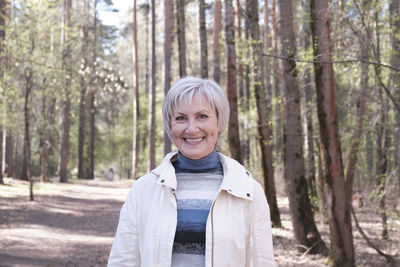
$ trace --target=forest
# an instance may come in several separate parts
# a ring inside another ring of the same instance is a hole
[[[218,150],[244,164],[263,186],[270,208],[272,225],[276,229],[284,229],[280,199],[286,197],[293,235],[299,254],[324,255],[326,264],[333,266],[375,266],[359,260],[354,235],[359,232],[369,248],[389,266],[396,266],[400,258],[400,239],[393,232],[400,229],[400,0],[394,0],[222,0],[133,0],[128,10],[119,10],[111,0],[0,0],[0,192],[11,179],[26,181],[31,201],[35,199],[35,184],[57,183],[62,184],[106,178],[111,172],[115,180],[135,180],[159,164],[164,155],[175,148],[163,130],[161,114],[162,100],[175,80],[188,75],[216,80],[226,92],[231,106],[228,130],[223,134]],[[356,217],[375,217],[373,239]],[[120,21],[110,25],[102,21],[106,12]],[[328,226],[327,235],[323,237],[318,223]]]

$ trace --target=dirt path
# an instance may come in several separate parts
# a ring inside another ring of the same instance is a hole
[[[10,186],[0,186],[0,266],[105,266],[111,246],[115,232],[120,208],[129,190],[129,183],[123,182],[90,181],[64,185],[58,184],[44,184],[45,188],[36,190],[37,194],[34,202],[27,202],[26,192],[21,192],[21,188],[27,188],[14,184],[22,182],[9,179]]]
[[[82,181],[69,184],[38,183],[35,189],[36,197],[34,202],[28,201],[28,183],[8,178],[5,186],[0,184],[0,266],[105,266],[115,233],[120,208],[128,193],[131,182]],[[284,196],[279,196],[278,200],[283,228],[273,228],[275,259],[279,267],[290,267],[327,266],[327,258],[320,255],[309,255],[298,252],[293,233],[289,212],[288,198]],[[400,263],[400,220],[394,217],[388,220],[388,224],[390,236],[389,240],[380,239],[381,227],[381,221],[379,215],[370,206],[356,211],[362,226],[372,241],[384,251],[396,257]],[[356,253],[356,265],[369,267],[382,266],[388,266],[385,260],[367,245],[354,226],[353,228],[354,242]],[[319,232],[329,248],[329,225],[318,223]]]

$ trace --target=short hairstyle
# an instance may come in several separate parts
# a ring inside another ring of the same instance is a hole
[[[217,83],[211,80],[188,76],[178,80],[169,90],[163,102],[162,114],[164,130],[172,141],[171,126],[171,117],[174,110],[181,100],[187,100],[191,101],[194,95],[203,96],[207,99],[211,107],[215,108],[217,116],[219,134],[221,134],[225,129],[228,123],[230,110],[228,99],[225,93]]]

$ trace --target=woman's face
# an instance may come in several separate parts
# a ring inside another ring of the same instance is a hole
[[[212,108],[207,100],[204,96],[200,96],[194,95],[192,101],[183,100],[179,102],[172,114],[171,123],[171,132],[173,141],[182,155],[186,157],[194,160],[203,158],[210,154],[214,150],[218,137],[218,123],[216,109]]]

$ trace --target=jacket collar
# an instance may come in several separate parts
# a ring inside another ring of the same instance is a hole
[[[249,200],[253,200],[254,191],[254,187],[251,175],[242,165],[235,160],[222,154],[218,153],[219,158],[223,167],[224,173],[223,180],[221,186],[221,190],[224,190],[230,194],[237,197]],[[151,172],[159,176],[156,183],[167,186],[176,191],[177,186],[177,182],[174,168],[171,162],[177,155],[178,151],[172,151],[165,156],[160,165],[153,170]]]

